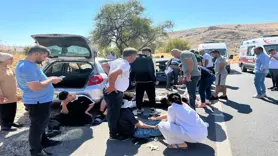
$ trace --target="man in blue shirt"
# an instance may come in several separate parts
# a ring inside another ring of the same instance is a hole
[[[262,47],[257,47],[254,50],[255,55],[256,53],[256,63],[254,71],[255,75],[255,77],[254,81],[255,87],[257,91],[257,95],[254,96],[254,98],[262,98],[266,96],[266,89],[264,81],[266,76],[269,71],[269,56],[265,53],[264,52]]]
[[[42,156],[49,155],[51,154],[46,152],[42,149],[59,143],[55,141],[48,140],[45,134],[45,128],[47,127],[50,114],[50,109],[53,98],[54,92],[54,88],[52,84],[56,84],[62,81],[62,79],[58,77],[52,77],[48,78],[37,65],[42,63],[48,56],[50,52],[47,48],[39,45],[34,46],[30,48],[31,49],[27,52],[27,56],[25,60],[20,60],[16,68],[16,77],[19,88],[23,91],[23,95],[22,99],[29,113],[29,117],[31,122],[29,133],[29,143],[31,148],[30,151],[32,156]]]

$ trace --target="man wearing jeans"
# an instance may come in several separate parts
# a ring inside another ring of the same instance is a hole
[[[194,53],[193,53],[189,51],[183,51],[183,52],[177,49],[173,49],[172,51],[171,49],[171,54],[176,58],[180,58],[180,60],[182,64],[182,68],[184,76],[184,78],[183,82],[186,84],[188,93],[189,95],[190,102],[189,103],[191,108],[195,110],[196,106],[195,107],[196,93],[197,83],[198,83],[201,77],[201,73],[198,68],[198,63]]]
[[[127,138],[123,136],[119,136],[118,133],[117,126],[120,115],[121,105],[122,107],[123,96],[123,92],[126,91],[129,86],[130,64],[131,63],[135,61],[137,54],[137,50],[133,48],[126,48],[123,52],[123,57],[102,65],[105,71],[109,71],[108,74],[108,82],[104,91],[104,99],[107,104],[107,117],[109,129],[110,136],[109,140],[126,140]]]
[[[16,77],[19,88],[23,91],[23,102],[27,108],[29,113],[29,117],[31,121],[29,132],[29,143],[31,148],[30,151],[32,156],[41,156],[52,155],[42,149],[44,148],[55,145],[59,143],[58,141],[52,141],[47,138],[45,134],[45,128],[47,127],[50,115],[50,110],[53,99],[54,92],[54,88],[52,84],[56,84],[62,81],[62,79],[58,77],[52,77],[48,78],[37,65],[42,63],[46,59],[51,52],[45,47],[37,45],[38,46],[31,47],[29,51],[27,52],[27,56],[25,60],[20,60],[16,68]]]
[[[254,50],[255,55],[256,53],[256,63],[254,71],[255,75],[255,77],[254,82],[257,93],[258,94],[253,97],[255,98],[264,98],[266,95],[266,89],[264,81],[266,76],[269,71],[269,56],[265,53],[264,52],[262,47],[256,47]]]

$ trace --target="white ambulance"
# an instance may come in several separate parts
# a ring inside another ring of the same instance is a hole
[[[255,59],[254,48],[259,46],[263,48],[265,53],[269,53],[267,52],[271,49],[276,49],[278,52],[278,35],[269,35],[267,36],[263,36],[260,38],[253,39],[241,42],[239,53],[240,53],[239,65],[241,68],[242,72],[246,72],[248,70],[254,70],[256,60]]]
[[[231,70],[230,66],[230,62],[229,59],[233,59],[233,55],[229,55],[228,49],[226,44],[222,42],[223,43],[216,41],[208,41],[203,43],[198,46],[198,51],[204,50],[205,52],[210,54],[210,52],[214,50],[218,50],[222,56],[226,59],[227,64],[226,68],[229,74]],[[213,62],[215,62],[215,59],[213,59]]]

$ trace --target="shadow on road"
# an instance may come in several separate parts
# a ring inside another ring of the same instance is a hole
[[[60,156],[68,156],[72,154],[74,152],[84,143],[88,140],[92,139],[93,137],[93,131],[90,127],[84,126],[86,127],[76,127],[68,129],[65,133],[66,134],[59,135],[56,140],[61,140],[62,142],[63,143],[59,145],[54,147],[49,148],[48,151],[49,151]],[[93,151],[93,148],[92,149]]]
[[[240,113],[244,114],[248,114],[252,112],[253,111],[251,107],[249,106],[251,105],[244,104],[240,104],[234,101],[228,100],[226,101],[222,101],[222,103],[235,109]]]
[[[128,143],[124,141],[118,142],[120,141],[113,141],[107,140],[106,145],[107,149],[106,147],[106,152],[105,156],[129,156],[136,155],[138,152],[139,147],[140,149],[140,144],[136,145],[133,144],[129,142]]]
[[[190,148],[186,150],[178,149],[166,149],[163,151],[163,155],[166,156],[188,156],[186,155],[191,156],[215,156],[215,152],[213,148],[205,144],[199,143],[197,143],[195,148]]]
[[[273,104],[278,105],[278,100],[274,99],[270,97],[265,97],[267,98],[263,98],[262,100],[269,103]]]
[[[226,85],[227,88],[233,90],[239,90],[239,87],[237,87]]]
[[[231,73],[230,71],[229,75],[236,75],[243,74],[241,72],[231,69]]]

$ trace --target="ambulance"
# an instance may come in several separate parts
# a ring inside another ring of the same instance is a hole
[[[265,50],[263,51],[268,54],[268,52],[270,49],[274,49],[278,51],[278,35],[266,35],[259,38],[257,38],[241,42],[239,53],[240,53],[239,66],[241,67],[241,71],[244,72],[245,72],[248,70],[254,70],[255,66],[256,58],[254,52],[254,48],[257,47],[261,47]]]
[[[231,70],[230,66],[230,62],[229,59],[233,59],[233,55],[229,55],[229,52],[226,44],[222,42],[211,40],[213,41],[207,41],[203,43],[198,46],[198,51],[204,50],[206,52],[204,53],[209,53],[210,55],[210,52],[214,50],[218,50],[220,53],[225,59],[227,63],[227,64],[226,68],[229,74]],[[214,63],[216,59],[213,59],[213,61]]]

